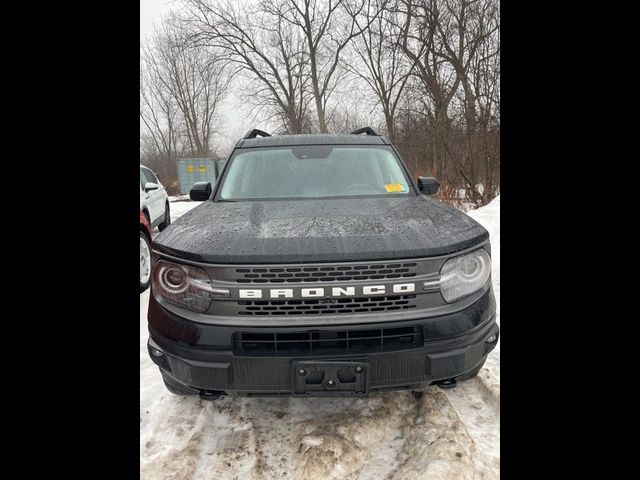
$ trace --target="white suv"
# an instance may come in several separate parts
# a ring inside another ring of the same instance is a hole
[[[171,222],[169,202],[167,192],[154,173],[147,167],[140,165],[140,209],[146,216],[152,228],[157,226],[160,231],[164,230]]]

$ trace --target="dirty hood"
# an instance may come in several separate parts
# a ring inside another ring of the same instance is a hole
[[[181,258],[209,263],[237,264],[325,262],[400,259],[444,255],[465,249],[488,239],[488,232],[469,216],[434,199],[420,195],[408,197],[245,202],[205,202],[185,214],[153,239],[154,250]]]

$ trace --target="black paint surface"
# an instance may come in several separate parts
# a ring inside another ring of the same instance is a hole
[[[488,238],[488,232],[469,216],[432,198],[414,195],[406,197],[365,198],[252,202],[219,202],[207,201],[185,214],[153,239],[154,248],[162,252],[187,259],[209,263],[238,264],[328,262],[396,259],[425,257],[453,253],[473,246]]]

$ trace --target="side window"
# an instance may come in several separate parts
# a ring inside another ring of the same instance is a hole
[[[141,170],[143,171],[145,176],[146,176],[148,182],[156,183],[157,184],[159,183],[157,178],[154,173],[150,170],[146,168],[142,168]]]

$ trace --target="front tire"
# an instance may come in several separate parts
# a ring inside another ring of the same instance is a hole
[[[151,280],[151,248],[148,237],[140,230],[140,293],[144,292],[149,287]]]
[[[165,229],[171,224],[170,209],[169,202],[167,202],[165,206],[165,212],[164,221],[160,224],[158,226],[159,231],[163,231]]]

